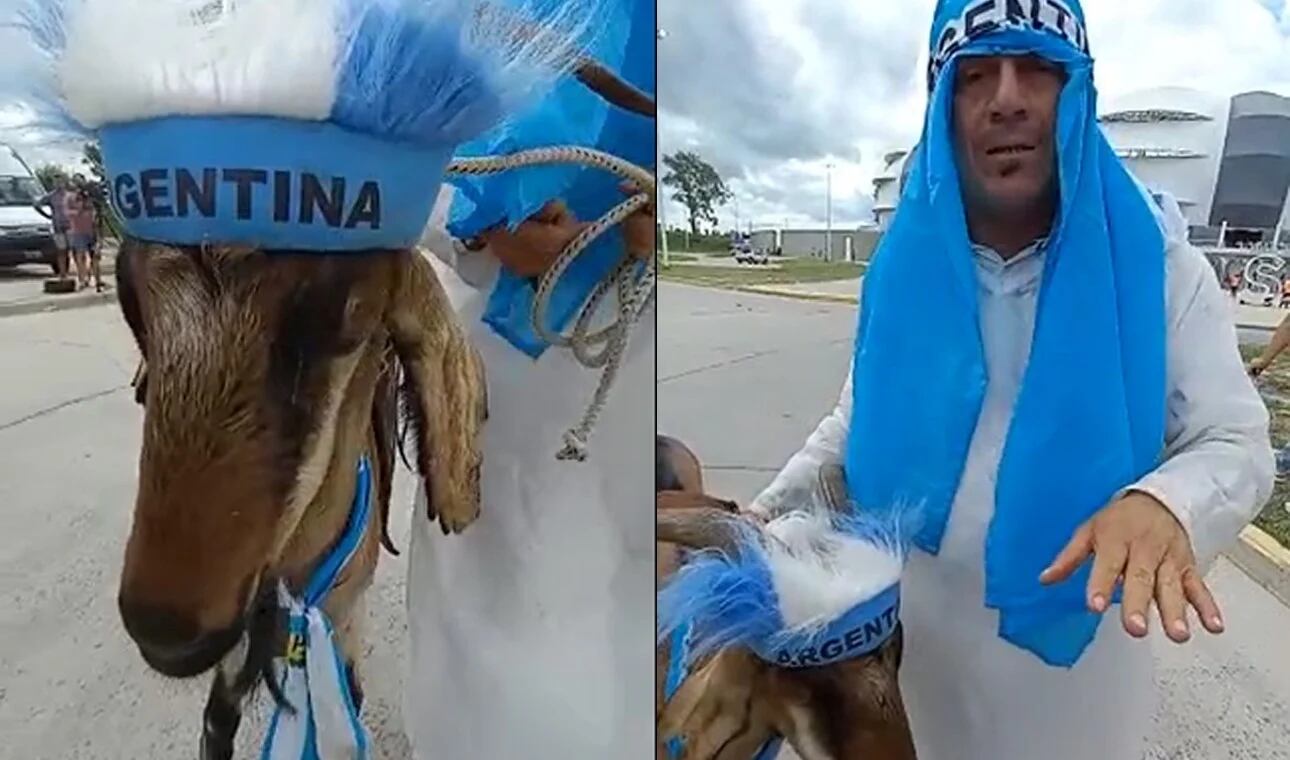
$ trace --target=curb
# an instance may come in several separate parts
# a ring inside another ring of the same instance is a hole
[[[1286,606],[1290,607],[1290,550],[1280,544],[1268,534],[1254,525],[1250,525],[1241,531],[1237,544],[1223,553],[1248,576]]]
[[[839,303],[858,304],[858,298],[854,296],[847,296],[828,293],[786,290],[770,286],[753,286],[734,287],[737,291],[815,301],[826,301]],[[1258,323],[1238,323],[1234,327],[1241,329],[1271,332],[1275,330],[1275,326]]]
[[[44,298],[6,303],[0,303],[0,318],[7,317],[59,311],[94,306],[112,302],[116,300],[116,289],[108,289],[101,293],[94,292],[81,294],[67,295],[60,298]]]
[[[854,305],[858,305],[858,299],[854,296],[848,296],[829,293],[793,291],[764,286],[740,286],[731,289],[740,292],[762,295],[767,295],[792,298],[799,300],[827,302]]]

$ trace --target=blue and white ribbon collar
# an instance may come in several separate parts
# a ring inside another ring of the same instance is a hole
[[[278,589],[280,604],[289,611],[288,642],[282,660],[284,666],[280,686],[282,693],[295,710],[289,711],[279,704],[274,711],[261,754],[261,760],[328,760],[332,758],[363,759],[368,757],[370,740],[360,720],[344,665],[337,649],[334,631],[321,607],[342,570],[350,561],[361,544],[371,509],[371,468],[368,457],[360,458],[354,497],[348,521],[338,541],[310,576],[302,595],[293,595],[281,584]]]

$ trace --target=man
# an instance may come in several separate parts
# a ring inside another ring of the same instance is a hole
[[[1268,343],[1260,354],[1249,362],[1247,368],[1250,375],[1256,377],[1262,374],[1290,344],[1290,316],[1286,316],[1278,325]]]
[[[32,204],[37,212],[52,221],[54,246],[57,252],[56,261],[57,276],[61,279],[67,277],[70,269],[68,238],[69,223],[66,203],[70,192],[67,179],[61,175],[54,179],[54,187],[47,193]]]
[[[564,431],[578,421],[595,391],[600,372],[581,366],[568,349],[546,346],[530,325],[536,281],[584,226],[626,197],[615,176],[596,169],[569,167],[529,168],[481,180],[458,181],[450,203],[441,195],[434,233],[427,246],[451,267],[440,276],[485,365],[489,414],[484,430],[481,517],[460,535],[443,536],[420,516],[413,523],[407,587],[410,648],[403,718],[415,758],[534,758],[646,760],[653,757],[654,555],[652,489],[654,414],[654,314],[641,315],[589,441],[587,461],[557,460]],[[653,119],[607,107],[572,78],[494,141],[474,146],[481,155],[547,145],[589,144],[645,167],[653,163],[655,151]],[[625,251],[639,259],[653,255],[653,212],[648,208],[600,237],[561,277],[550,300],[553,326],[567,332],[569,311],[584,301],[595,273],[613,269]],[[595,59],[644,92],[653,92],[655,29],[652,0],[620,0],[607,5],[611,22],[593,27],[602,31]],[[600,325],[616,301],[610,295],[595,324]],[[418,493],[417,514],[423,514],[425,499]]]
[[[901,593],[906,642],[901,684],[920,760],[1133,760],[1141,756],[1156,705],[1150,648],[1141,640],[1158,621],[1172,642],[1190,638],[1189,606],[1210,634],[1223,631],[1222,614],[1202,579],[1204,569],[1268,498],[1273,475],[1267,413],[1242,368],[1229,308],[1203,256],[1188,244],[1176,203],[1152,199],[1119,162],[1099,129],[1083,11],[1076,0],[1035,3],[940,1],[932,22],[928,115],[898,212],[866,275],[853,364],[837,406],[749,509],[764,518],[795,505],[823,462],[843,462],[851,495],[860,510],[915,504],[923,517]],[[1117,600],[1118,624],[1098,625]]]

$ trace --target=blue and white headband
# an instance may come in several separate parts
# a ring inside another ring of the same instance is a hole
[[[857,514],[838,515],[819,505],[782,515],[761,528],[737,522],[738,546],[734,552],[705,551],[693,556],[658,594],[658,635],[661,642],[678,630],[689,630],[686,650],[690,665],[715,651],[734,646],[745,646],[763,660],[787,668],[816,667],[859,657],[876,651],[893,636],[899,621],[900,580],[912,530],[911,511],[896,510],[882,518]]]
[[[937,38],[933,41],[927,74],[928,92],[933,91],[940,73],[955,54],[973,41],[1002,30],[1039,30],[1049,33],[1066,41],[1083,54],[1089,55],[1088,36],[1080,14],[1063,0],[982,0],[966,5],[956,17],[946,20]]]
[[[540,97],[572,65],[596,23],[597,0],[268,0],[27,0],[20,19],[45,67],[22,98],[44,123],[100,139],[111,201],[131,236],[174,244],[218,243],[317,251],[410,247],[421,238],[453,151]]]

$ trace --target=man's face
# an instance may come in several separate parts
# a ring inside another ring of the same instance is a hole
[[[1036,207],[1053,188],[1055,169],[1054,148],[1057,101],[1066,76],[1059,66],[1037,56],[967,57],[959,59],[954,87],[954,128],[957,154],[965,202],[972,207],[985,208],[997,213],[1017,212]]]

